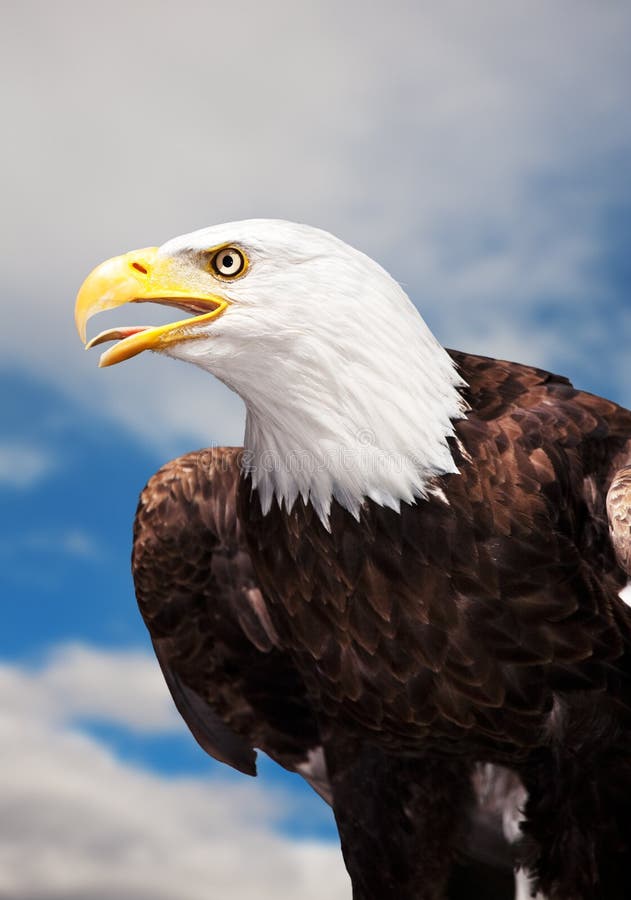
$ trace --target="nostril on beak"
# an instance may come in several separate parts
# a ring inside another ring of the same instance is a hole
[[[145,266],[138,262],[133,262],[132,264],[132,268],[133,268],[139,272],[144,275],[148,274],[148,270]]]

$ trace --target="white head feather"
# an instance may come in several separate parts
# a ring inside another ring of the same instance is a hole
[[[230,307],[207,327],[207,337],[171,345],[168,353],[207,369],[239,394],[246,404],[245,466],[260,497],[263,512],[268,512],[274,497],[289,510],[299,497],[312,504],[326,525],[333,497],[357,517],[364,498],[392,507],[427,495],[436,476],[457,471],[446,439],[453,435],[453,420],[463,417],[465,405],[458,389],[464,384],[447,352],[438,343],[403,290],[375,261],[324,231],[283,221],[252,220],[211,227],[178,238],[160,247],[160,254],[176,260],[189,282],[213,277],[199,270],[199,252],[226,243],[243,250],[250,261],[246,274],[233,282],[217,281],[212,290],[230,300]]]

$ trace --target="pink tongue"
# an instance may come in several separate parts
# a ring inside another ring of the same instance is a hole
[[[139,333],[143,331],[148,330],[149,326],[130,326],[117,329],[120,339],[123,339],[132,335]]]
[[[89,349],[99,344],[110,341],[118,340],[122,340],[133,335],[150,329],[153,326],[126,326],[107,330],[102,332],[86,344],[86,349]]]

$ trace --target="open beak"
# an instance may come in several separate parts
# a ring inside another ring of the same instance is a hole
[[[85,344],[87,322],[97,312],[118,307],[131,302],[155,302],[176,307],[190,313],[190,317],[162,326],[135,326],[110,329],[101,333],[86,344],[86,349],[108,341],[118,341],[100,357],[99,366],[109,366],[130,358],[145,350],[164,351],[171,343],[205,336],[195,327],[219,317],[229,305],[225,299],[213,294],[200,293],[187,289],[171,259],[158,256],[158,248],[153,247],[131,252],[108,260],[93,270],[81,286],[75,303],[75,322],[81,339]]]

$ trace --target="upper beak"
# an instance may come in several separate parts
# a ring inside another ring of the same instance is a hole
[[[85,344],[87,322],[95,313],[131,302],[152,301],[170,305],[200,314],[159,327],[140,326],[128,328],[111,329],[100,334],[86,345],[86,349],[109,340],[117,340],[118,343],[101,356],[99,366],[111,365],[136,355],[146,349],[160,350],[175,341],[202,336],[192,326],[218,317],[228,306],[227,301],[220,296],[192,291],[182,281],[169,258],[160,257],[156,246],[128,253],[108,260],[92,271],[81,286],[75,303],[75,323],[81,339]]]

